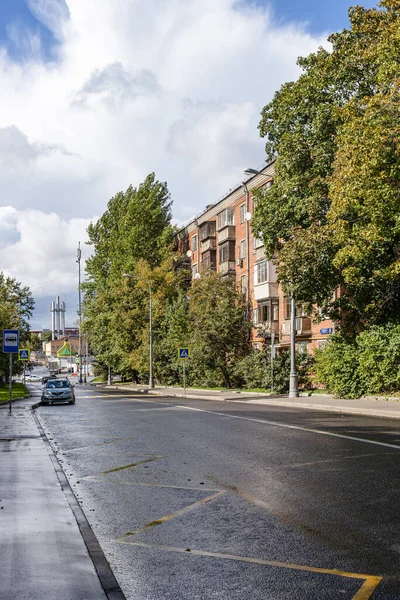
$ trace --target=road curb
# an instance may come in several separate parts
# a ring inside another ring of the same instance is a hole
[[[61,465],[34,410],[32,410],[33,416],[41,437],[46,447],[61,487],[67,499],[69,505],[75,518],[89,555],[92,561],[101,585],[108,600],[126,600],[125,596],[122,591],[117,581],[109,563],[72,489]],[[41,406],[41,403],[37,403],[31,407],[33,409]]]
[[[219,395],[207,395],[186,393],[186,395],[178,392],[173,394],[169,393],[163,395],[163,390],[154,389],[150,390],[145,389],[137,390],[123,388],[127,391],[146,394],[149,396],[163,396],[166,398],[180,398],[224,402],[238,403],[279,407],[288,408],[296,408],[300,409],[352,415],[391,419],[400,419],[400,411],[388,411],[377,408],[365,408],[340,406],[324,404],[311,404],[307,402],[297,402],[287,401],[280,399],[256,398],[236,397],[224,398]],[[105,386],[109,389],[115,389],[122,390],[118,386]],[[320,395],[323,397],[330,398],[330,396]]]
[[[400,419],[400,412],[389,412],[371,408],[364,408],[342,407],[330,405],[301,403],[269,400],[264,399],[250,400],[231,398],[223,398],[216,396],[187,395],[179,394],[169,394],[164,397],[185,398],[224,402],[241,403],[246,404],[272,406],[290,408],[299,408],[307,410],[315,410],[333,413],[350,414],[361,416],[368,416],[381,418]],[[159,396],[163,393],[156,391],[149,394],[150,395]]]

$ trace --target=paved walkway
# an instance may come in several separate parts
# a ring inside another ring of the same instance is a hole
[[[158,386],[153,390],[148,390],[148,386],[120,385],[113,385],[109,388],[130,391],[137,391],[149,394],[176,397],[184,397],[191,399],[201,399],[217,401],[225,401],[296,408],[353,414],[400,419],[400,398],[374,398],[370,397],[353,400],[337,399],[329,395],[302,396],[290,399],[286,396],[272,396],[268,394],[245,392],[224,392],[188,388],[185,395],[183,388]]]
[[[0,407],[0,595],[2,600],[89,600],[124,599],[123,595],[116,589],[112,574],[107,574],[108,565],[102,563],[103,555],[89,526],[47,441],[43,438],[31,408],[39,399],[34,398],[13,403],[11,415],[7,404]],[[103,589],[87,548],[85,541],[91,549],[92,555],[100,550],[100,556],[96,567],[103,578],[109,577],[107,594]]]

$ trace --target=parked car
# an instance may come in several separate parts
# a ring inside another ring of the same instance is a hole
[[[39,382],[41,381],[41,377],[37,375],[33,374],[27,374],[25,378],[25,381],[28,382]]]
[[[41,400],[42,404],[52,404],[57,402],[75,404],[75,396],[74,389],[68,379],[63,379],[59,378],[57,379],[49,379],[45,385],[43,389]]]

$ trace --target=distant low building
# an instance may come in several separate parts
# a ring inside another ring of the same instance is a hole
[[[58,352],[67,344],[75,355],[79,354],[79,338],[66,336],[57,340],[53,340],[43,343],[43,351],[46,357],[57,356]],[[82,353],[85,346],[85,341],[82,337]]]

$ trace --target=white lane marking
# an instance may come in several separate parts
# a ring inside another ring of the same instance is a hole
[[[174,405],[184,409],[199,412],[242,420],[259,423],[272,426],[302,431],[319,435],[323,435],[363,443],[400,450],[400,446],[398,445],[381,442],[372,440],[368,440],[364,438],[359,438],[352,436],[308,428],[271,421],[233,415],[191,407],[185,406],[181,404]],[[165,405],[166,403],[141,399],[137,402]],[[169,406],[173,406],[170,403]]]
[[[315,434],[322,435],[344,439],[364,443],[386,447],[400,450],[400,446],[392,444],[350,436],[325,431],[306,428],[300,426],[290,425],[282,423],[259,419],[245,417],[200,409],[192,407],[183,406],[184,409],[216,415],[237,419],[248,421],[255,422],[278,427],[302,431]]]

